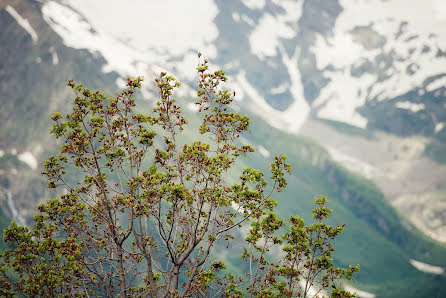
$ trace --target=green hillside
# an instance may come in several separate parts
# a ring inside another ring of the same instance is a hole
[[[354,277],[355,287],[374,293],[379,297],[445,297],[446,290],[442,285],[446,283],[446,275],[436,276],[418,271],[408,261],[412,259],[440,266],[446,266],[446,247],[420,233],[396,212],[373,183],[349,171],[330,159],[328,153],[319,145],[304,137],[288,135],[271,128],[258,119],[252,117],[252,132],[249,136],[253,143],[261,144],[269,151],[287,155],[293,168],[292,176],[288,180],[289,184],[287,190],[281,195],[278,208],[281,216],[286,217],[292,214],[298,214],[309,220],[314,197],[325,195],[329,198],[329,207],[333,209],[332,223],[345,223],[347,227],[336,246],[337,262],[343,266],[360,263],[361,271]],[[251,166],[262,164],[265,159],[258,154],[247,162]]]

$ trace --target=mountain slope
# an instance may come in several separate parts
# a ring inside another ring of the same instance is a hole
[[[93,3],[89,1],[65,1],[76,9],[55,1],[6,0],[0,3],[0,58],[0,93],[2,105],[0,109],[0,183],[3,189],[0,196],[2,212],[14,219],[14,208],[29,221],[37,202],[54,195],[47,192],[39,173],[42,162],[58,145],[48,134],[50,112],[69,108],[72,95],[63,83],[69,78],[84,82],[89,88],[102,90],[111,95],[118,90],[124,76],[146,75],[146,83],[138,102],[142,110],[150,110],[157,94],[151,81],[157,71],[166,70],[174,73],[184,84],[178,95],[184,107],[190,107],[193,98],[195,57],[198,47],[216,63],[230,74],[230,86],[237,91],[236,109],[249,113],[252,119],[251,130],[245,137],[246,141],[253,144],[257,152],[238,167],[249,166],[265,170],[272,153],[287,154],[294,169],[287,192],[280,196],[280,215],[284,217],[297,213],[308,219],[315,195],[327,194],[334,212],[333,222],[347,223],[347,228],[337,245],[337,262],[344,265],[360,263],[362,267],[354,286],[382,297],[445,296],[444,288],[445,276],[422,273],[410,261],[416,260],[445,268],[446,248],[421,234],[389,204],[387,199],[396,200],[416,186],[392,188],[396,182],[403,183],[418,165],[427,166],[427,159],[420,158],[425,145],[398,151],[400,158],[393,162],[394,151],[386,149],[392,144],[399,149],[411,134],[424,134],[423,144],[435,141],[442,146],[442,129],[436,128],[444,112],[441,108],[445,98],[440,83],[443,74],[427,73],[425,78],[417,79],[416,88],[378,100],[376,95],[352,96],[366,91],[378,81],[391,91],[392,81],[386,81],[373,63],[381,64],[378,51],[384,42],[377,27],[362,25],[346,35],[355,43],[374,39],[374,44],[359,45],[374,54],[372,66],[353,67],[361,57],[353,57],[352,65],[333,57],[325,66],[320,59],[327,53],[338,53],[341,42],[336,41],[344,29],[338,29],[339,20],[349,15],[347,3],[332,1],[233,1],[230,6],[206,1],[202,8],[184,5],[169,18],[169,9],[174,9],[173,3],[159,4],[165,13],[148,21],[137,22],[150,7],[147,3],[137,3],[139,10],[133,20],[142,27],[130,30],[136,23],[111,25],[107,16],[112,12],[121,12],[123,17],[135,8],[122,8],[122,2]],[[431,161],[430,168],[439,179],[428,177],[417,184],[420,193],[429,193],[432,181],[440,183],[444,167]],[[324,117],[324,113],[343,100],[341,91],[349,92],[352,104],[345,102],[343,110],[332,110],[345,118]],[[189,30],[187,25],[201,13],[208,13]],[[169,42],[176,30],[188,38]],[[188,118],[196,122],[195,111],[185,108]],[[8,204],[7,191],[12,192],[13,208]],[[235,255],[231,264],[239,266],[239,257]],[[396,62],[410,65],[413,58]],[[442,57],[428,56],[441,64]],[[434,113],[438,123],[434,125],[430,112]],[[399,41],[386,41],[397,48]],[[394,175],[399,171],[405,172],[393,180]],[[373,76],[372,80],[362,80],[366,75]],[[446,186],[439,185],[437,191],[442,192]],[[432,44],[440,38],[428,38]],[[319,118],[326,118],[337,121],[323,121]],[[355,89],[344,89],[351,84]],[[375,184],[359,175],[374,180]],[[190,129],[189,138],[195,137]],[[316,47],[329,47],[323,51]]]

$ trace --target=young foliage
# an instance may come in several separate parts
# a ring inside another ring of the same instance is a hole
[[[312,211],[315,222],[310,225],[305,225],[304,220],[298,216],[290,216],[288,231],[279,237],[273,235],[284,223],[273,215],[269,214],[260,222],[253,222],[249,235],[246,239],[250,246],[250,250],[245,250],[244,259],[250,262],[250,268],[255,265],[255,274],[250,270],[250,285],[247,290],[254,296],[259,297],[313,297],[326,294],[330,291],[330,297],[354,297],[354,295],[340,288],[338,282],[344,280],[351,280],[354,273],[359,271],[359,265],[346,268],[339,268],[334,266],[332,255],[334,251],[333,244],[336,237],[343,231],[344,225],[330,226],[324,222],[333,211],[326,207],[327,199],[323,196],[315,200],[316,208]],[[265,252],[280,243],[281,260],[268,261]]]
[[[159,100],[150,115],[136,112],[134,94],[141,86],[142,78],[128,79],[126,89],[112,98],[99,91],[92,91],[70,80],[67,84],[75,93],[72,112],[65,115],[54,113],[51,133],[62,142],[59,153],[45,161],[43,173],[49,186],[62,194],[39,206],[33,228],[19,227],[13,222],[4,232],[4,239],[12,247],[1,254],[0,294],[8,296],[17,293],[27,296],[113,296],[183,297],[215,295],[242,296],[245,292],[252,296],[293,295],[302,289],[304,296],[317,281],[323,288],[333,286],[336,279],[350,278],[357,267],[346,269],[335,268],[330,257],[333,250],[331,242],[343,229],[326,225],[322,221],[331,213],[325,207],[325,197],[316,202],[319,206],[314,212],[317,223],[305,227],[300,217],[291,217],[289,231],[282,236],[275,236],[284,224],[273,211],[278,202],[271,197],[273,193],[282,191],[286,186],[285,174],[291,170],[284,156],[275,156],[271,164],[271,175],[268,182],[261,171],[247,168],[233,185],[227,180],[228,172],[237,160],[254,151],[251,146],[239,145],[238,138],[249,127],[249,117],[229,110],[236,93],[219,88],[227,79],[223,71],[209,71],[207,61],[202,59],[198,66],[197,106],[203,119],[198,131],[201,136],[198,140],[183,144],[180,139],[187,122],[172,93],[181,84],[164,72],[155,80],[159,91]],[[246,238],[247,247],[242,257],[249,262],[248,279],[225,272],[226,264],[211,254],[217,245],[231,242],[242,225],[248,223],[252,226]],[[272,258],[268,251],[283,244],[284,257],[280,260]],[[305,279],[307,284],[302,288],[298,282]],[[336,288],[335,293],[346,294]]]

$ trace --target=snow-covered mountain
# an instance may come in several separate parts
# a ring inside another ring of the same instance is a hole
[[[196,64],[195,53],[201,51],[232,74],[234,87],[242,91],[239,98],[277,128],[296,133],[313,110],[318,118],[338,121],[365,129],[371,116],[359,109],[394,99],[415,90],[420,94],[441,89],[445,84],[446,64],[446,3],[440,0],[414,1],[409,5],[404,0],[314,1],[277,0],[273,1],[234,1],[230,4],[216,1],[200,1],[194,4],[182,1],[135,1],[130,4],[120,1],[107,1],[67,0],[62,2],[46,1],[42,9],[46,21],[63,39],[66,45],[101,53],[108,63],[104,71],[116,71],[122,76],[146,73],[157,67],[168,68],[184,79],[192,79],[194,74],[189,70]],[[401,99],[393,104],[393,109],[405,109],[413,114],[429,108],[424,104]],[[433,133],[441,132],[446,118],[432,115]],[[435,97],[444,97],[443,93],[437,92]]]
[[[157,96],[151,79],[162,70],[172,73],[183,83],[177,96],[191,103],[195,94],[195,70],[198,50],[208,57],[213,68],[222,67],[230,77],[229,86],[237,92],[235,108],[248,113],[257,125],[246,141],[254,144],[258,151],[251,163],[262,162],[274,152],[286,151],[297,167],[290,189],[310,197],[318,192],[310,187],[319,187],[332,194],[343,218],[354,218],[351,242],[358,241],[356,256],[366,259],[383,258],[375,264],[365,264],[363,277],[358,283],[374,293],[373,283],[381,278],[380,268],[391,259],[403,267],[389,269],[389,276],[395,276],[394,287],[406,287],[408,282],[398,272],[412,272],[411,278],[421,280],[417,289],[432,282],[432,275],[418,276],[420,268],[431,268],[429,273],[442,275],[446,262],[436,257],[440,250],[430,251],[431,242],[415,241],[416,227],[432,238],[446,242],[446,95],[446,1],[440,0],[357,0],[197,0],[193,1],[43,0],[2,0],[0,6],[0,213],[19,221],[30,218],[37,202],[49,196],[38,174],[40,165],[57,144],[47,135],[50,111],[67,109],[71,91],[63,88],[65,79],[73,77],[91,87],[114,93],[122,85],[126,76],[146,76],[142,97],[148,106]],[[381,201],[382,193],[403,217],[399,218],[396,212]],[[362,181],[360,176],[373,181],[379,190]],[[339,262],[353,262],[346,253]],[[357,174],[350,177],[339,164]],[[293,204],[308,204],[290,202],[286,209],[295,211]],[[378,199],[372,203],[362,197]],[[361,194],[362,186],[370,192]],[[318,142],[325,150],[313,144]],[[376,251],[372,258],[367,254]]]

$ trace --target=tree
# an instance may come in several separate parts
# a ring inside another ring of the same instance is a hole
[[[134,94],[141,86],[142,78],[128,79],[126,89],[112,98],[99,91],[92,91],[70,80],[67,84],[75,93],[72,112],[65,115],[54,113],[51,133],[63,142],[58,155],[50,156],[43,166],[48,186],[61,194],[38,207],[33,228],[17,226],[14,222],[4,231],[4,238],[11,248],[2,253],[0,293],[4,295],[22,294],[26,296],[65,296],[80,295],[174,297],[221,295],[237,297],[246,294],[253,296],[293,296],[301,292],[306,297],[317,282],[322,289],[334,288],[333,293],[340,296],[350,295],[333,282],[350,277],[359,267],[335,268],[331,256],[333,239],[342,231],[342,227],[331,227],[322,222],[331,212],[325,206],[326,198],[315,200],[319,207],[313,210],[316,223],[306,227],[300,217],[291,217],[289,231],[277,236],[284,224],[273,211],[278,202],[271,196],[287,186],[285,176],[291,169],[284,156],[275,156],[271,166],[270,184],[260,170],[246,168],[235,184],[228,180],[228,172],[237,160],[255,150],[251,146],[238,144],[237,140],[242,132],[248,129],[249,117],[229,110],[236,93],[219,88],[227,79],[222,69],[210,73],[207,60],[201,60],[198,66],[197,104],[202,119],[198,140],[188,143],[182,139],[183,130],[188,123],[173,96],[173,90],[181,84],[164,72],[155,80],[159,90],[159,100],[151,115],[136,113]],[[242,257],[249,265],[249,273],[241,276],[227,272],[225,263],[212,254],[217,245],[234,241],[239,227],[250,224]],[[283,256],[279,260],[267,252],[273,247],[283,250]]]

